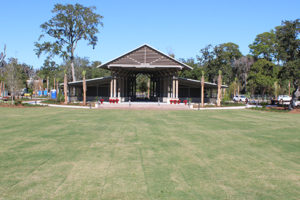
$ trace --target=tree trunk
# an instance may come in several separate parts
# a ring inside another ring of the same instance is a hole
[[[290,88],[291,84],[289,80],[288,87],[288,92],[289,96],[291,96],[290,92],[291,86]]]
[[[221,87],[222,79],[221,74],[219,74],[218,81],[218,87],[217,102],[217,106],[220,107],[221,105]]]
[[[58,90],[59,92],[58,88],[59,90],[58,84],[59,84],[57,80],[56,85],[56,93],[58,96]]]
[[[74,64],[74,59],[72,56],[71,61],[71,65],[72,77],[73,81],[76,81],[75,71]]]
[[[56,78],[54,76],[54,82],[53,89],[55,89]]]
[[[49,77],[47,77],[47,94],[48,96],[49,86]]]
[[[289,110],[293,110],[296,106],[296,102],[297,100],[300,96],[300,86],[299,86],[295,84],[294,83],[294,87],[295,89],[292,94],[292,98],[289,105]]]
[[[0,96],[2,96],[2,82],[1,80],[0,87]]]
[[[83,77],[83,105],[86,105],[86,85],[85,74]]]
[[[14,104],[14,88],[11,92],[11,103]]]
[[[202,75],[201,80],[201,106],[203,109],[204,105],[204,82],[205,78],[204,80],[204,75]]]
[[[68,90],[67,83],[67,74],[65,74],[64,77],[64,96],[65,100],[64,103],[67,104],[68,102],[68,94],[67,96],[68,91],[66,90]]]

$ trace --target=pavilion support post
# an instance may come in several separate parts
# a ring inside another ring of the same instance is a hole
[[[172,92],[171,87],[172,89],[171,84],[171,78],[169,77],[167,78],[168,86],[167,85],[168,93],[168,98],[171,98],[171,90]]]
[[[175,98],[179,98],[179,90],[178,86],[179,88],[178,78],[176,78],[175,82],[176,80],[176,89]]]
[[[113,96],[113,77],[110,82],[110,98],[114,97]]]
[[[173,75],[172,86],[172,98],[175,98],[175,89],[176,91],[175,86],[176,88],[175,83],[176,85],[175,81],[175,77]]]
[[[205,81],[204,77],[204,73],[202,71],[201,84],[201,107],[204,107],[204,79]]]
[[[98,83],[96,86],[97,91],[96,92],[98,98],[99,95],[99,91],[98,93],[99,87]],[[98,99],[97,98],[97,100],[98,100]]]
[[[125,81],[124,88],[125,86],[124,93],[124,97],[127,97],[128,93],[127,92],[127,81],[128,77],[125,77],[124,83]]]
[[[159,101],[162,101],[162,99],[164,95],[163,96],[164,90],[164,84],[163,79],[164,81],[163,77],[160,77],[160,96],[161,100]]]
[[[124,95],[124,79],[122,76],[120,79],[120,97],[121,99]]]
[[[164,76],[163,81],[163,97],[167,97],[167,93],[168,89],[166,88],[168,88],[168,84],[166,83],[168,83],[166,78]]]
[[[135,99],[136,97],[136,76],[135,74],[134,81],[134,94],[133,95]]]
[[[84,70],[82,74],[83,76],[83,104],[85,107],[86,103],[86,88],[87,90],[86,86],[85,73],[85,72]]]
[[[114,77],[113,88],[114,86],[113,93],[113,97],[117,97],[116,91],[117,93],[116,88],[117,90],[117,84],[116,77]]]
[[[121,82],[121,78],[118,78],[117,81],[117,92],[118,90],[117,94],[118,96],[116,97],[120,98],[121,96],[121,84],[122,86]]]
[[[217,102],[217,106],[220,107],[221,105],[221,86],[222,82],[221,71],[219,71],[218,82],[218,87]]]
[[[149,100],[150,96],[150,78],[148,78],[147,87],[147,97]]]

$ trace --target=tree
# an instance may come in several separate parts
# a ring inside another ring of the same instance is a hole
[[[292,98],[290,106],[290,110],[291,109],[295,107],[295,102],[299,96],[300,90],[300,59],[296,59],[298,60],[291,61],[285,64],[283,68],[281,70],[279,74],[280,79],[283,80],[288,80],[293,84],[294,90],[292,93]]]
[[[70,60],[71,62],[72,77],[73,81],[77,81],[76,80],[74,65],[74,55],[77,45],[80,40],[87,40],[89,45],[90,45],[94,48],[97,43],[98,39],[96,35],[99,31],[97,27],[99,25],[103,26],[102,20],[103,16],[95,13],[94,12],[96,8],[94,7],[86,7],[79,4],[71,5],[73,4],[68,4],[64,5],[60,4],[56,4],[51,12],[56,15],[48,21],[41,25],[41,27],[43,34],[41,34],[38,40],[39,41],[44,38],[45,34],[49,36],[53,41],[45,41],[41,43],[35,41],[35,51],[38,57],[43,53],[48,54],[48,59],[58,55],[66,60]]]
[[[297,19],[293,21],[283,21],[281,26],[276,27],[276,38],[278,42],[278,49],[279,59],[282,61],[283,65],[282,69],[280,70],[279,77],[283,83],[287,81],[291,82],[293,84],[294,90],[292,93],[292,99],[289,108],[292,109],[295,107],[295,102],[299,96],[300,91],[299,87],[300,87],[300,40],[300,19]]]
[[[200,80],[202,75],[203,67],[199,65],[200,64],[196,62],[194,58],[189,58],[187,59],[180,59],[181,62],[188,65],[189,66],[193,68],[192,70],[184,70],[179,72],[179,77],[188,78],[193,79]]]
[[[96,61],[90,62],[88,58],[84,57],[85,58],[75,57],[74,59],[75,75],[80,81],[82,78],[82,71],[85,70],[86,72],[86,79],[99,78],[99,77],[110,76],[111,74],[111,72],[109,70],[98,68],[99,65],[101,65],[101,63],[100,61]],[[72,79],[72,74],[70,66],[70,61],[65,61],[60,67],[61,70],[67,69],[67,71],[68,79]]]
[[[300,58],[300,40],[299,36],[300,30],[300,19],[297,19],[293,21],[283,21],[281,26],[276,27],[276,38],[278,45],[278,58],[284,63],[296,60]]]
[[[148,89],[148,84],[147,86],[149,79],[149,77],[147,75],[143,74],[139,74],[137,77],[136,82],[136,86],[138,91],[141,92],[146,92]]]
[[[223,75],[223,79],[226,84],[228,84],[232,81],[234,77],[232,69],[232,64],[235,60],[240,58],[242,55],[240,51],[239,50],[239,46],[236,44],[229,42],[230,43],[225,43],[218,45],[214,47],[211,45],[206,46],[205,48],[200,50],[200,56],[197,56],[197,58],[200,63],[204,68],[204,69],[209,81],[214,82],[216,82],[218,77],[218,71],[221,70]]]
[[[269,32],[265,32],[257,35],[253,43],[249,45],[250,51],[250,52],[256,59],[261,58],[271,61],[272,61],[276,60],[277,56],[276,43],[276,36],[273,29]]]
[[[0,95],[1,97],[4,92],[5,88],[5,83],[3,82],[4,78],[4,68],[5,64],[6,50],[6,44],[4,47],[4,51],[0,53]]]
[[[232,66],[233,68],[233,72],[238,80],[241,84],[241,91],[245,93],[247,92],[247,83],[248,75],[250,68],[253,64],[254,63],[254,59],[253,56],[247,55],[249,56],[243,56],[240,58],[234,61]]]
[[[274,83],[277,79],[278,73],[278,69],[275,65],[275,64],[267,60],[263,59],[260,59],[252,65],[250,69],[248,80],[249,87],[251,88],[252,92],[252,94],[257,93],[264,95],[267,93],[272,94]]]
[[[52,88],[55,89],[55,79],[56,79],[58,75],[59,69],[57,65],[54,61],[45,60],[43,65],[37,72],[38,77],[45,79],[48,78],[49,80],[49,85],[54,87]]]
[[[5,63],[6,51],[6,45],[4,45],[4,51],[0,53],[0,67],[3,67]]]
[[[91,65],[87,68],[87,72],[88,71],[90,75],[89,74],[88,78],[95,78],[102,77],[111,76],[111,72],[110,71],[106,69],[98,68],[98,66],[102,64],[101,63],[100,61],[95,61],[90,64]]]
[[[9,60],[9,64],[5,66],[5,81],[8,87],[9,91],[11,95],[12,103],[14,103],[14,98],[19,91],[23,88],[24,88],[24,83],[20,66],[18,63],[17,59],[13,58],[12,58],[10,59]]]

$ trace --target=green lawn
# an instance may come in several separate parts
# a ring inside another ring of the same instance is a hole
[[[274,199],[287,200],[300,198],[300,114],[295,114],[255,111],[253,110],[188,111],[94,110],[76,109],[40,108],[0,108],[0,199],[141,199]]]

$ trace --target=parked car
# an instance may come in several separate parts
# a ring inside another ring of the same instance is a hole
[[[291,97],[287,95],[279,95],[277,99],[279,101],[285,101],[283,102],[288,101],[288,102],[291,101],[292,97]]]
[[[247,98],[246,96],[242,95],[237,95],[233,97],[233,101],[236,102],[245,102]]]

